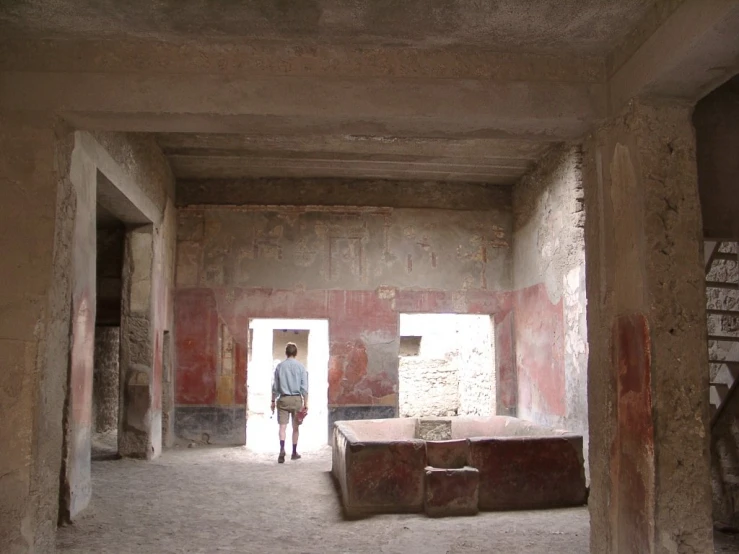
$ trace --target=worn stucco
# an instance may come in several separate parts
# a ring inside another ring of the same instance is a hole
[[[96,327],[95,332],[93,391],[94,432],[107,432],[118,428],[119,381],[120,369],[120,327]]]
[[[214,207],[180,210],[177,279],[178,287],[214,287],[227,286],[296,289],[373,290],[382,286],[444,290],[497,290],[509,288],[509,265],[510,217],[503,211],[429,211],[408,209],[309,207]]]
[[[588,431],[587,414],[587,346],[585,276],[584,211],[582,168],[582,154],[579,146],[560,146],[547,154],[535,169],[514,187],[513,278],[516,295],[515,332],[518,402],[518,416],[548,425],[559,426],[583,435],[586,455]]]
[[[399,401],[401,417],[416,417],[469,415],[490,416],[495,414],[496,392],[495,358],[491,317],[465,314],[400,314],[399,336],[420,337],[420,349],[416,355],[401,355],[399,365]]]
[[[695,148],[690,107],[680,103],[634,101],[622,115],[610,121],[585,143],[584,177],[587,218],[585,224],[587,274],[589,358],[588,363],[588,403],[590,442],[591,492],[589,502],[591,517],[591,548],[593,552],[710,552],[713,548],[711,532],[708,385],[705,324],[705,293]]]
[[[5,262],[1,267],[3,285],[0,303],[2,308],[0,351],[3,368],[0,379],[0,439],[5,446],[0,461],[0,549],[13,552],[52,551],[57,517],[62,445],[62,420],[69,354],[69,315],[72,277],[70,273],[72,222],[75,206],[73,190],[68,181],[69,163],[73,143],[67,129],[55,127],[52,118],[28,118],[0,111],[0,179],[4,196],[0,238]]]
[[[510,303],[510,199],[492,210],[461,210],[326,206],[245,206],[201,205],[179,210],[177,282],[177,401],[179,417],[212,422],[210,436],[222,442],[243,441],[246,332],[249,317],[328,318],[330,346],[328,402],[331,420],[397,416],[398,402],[399,313],[443,312],[495,314]],[[219,393],[216,377],[221,355],[217,340],[228,335],[234,342],[237,386],[226,394]]]
[[[495,356],[491,317],[465,314],[400,314],[400,334],[402,343],[403,337],[420,337],[420,347],[416,355],[401,354],[399,366],[399,400],[401,417],[450,416],[461,415],[492,416],[496,411],[496,389]]]
[[[93,357],[95,311],[96,196],[99,170],[111,167],[111,158],[102,147],[98,148],[82,133],[73,133],[63,127],[54,128],[53,120],[39,118],[34,126],[33,121],[5,113],[3,126],[13,138],[13,145],[2,148],[9,154],[3,174],[10,177],[8,191],[15,187],[33,206],[32,230],[15,223],[2,234],[11,241],[5,249],[9,257],[16,247],[24,271],[12,272],[6,279],[7,308],[5,321],[13,326],[4,336],[11,337],[23,332],[25,323],[29,323],[27,335],[19,335],[13,344],[23,345],[27,363],[39,365],[35,368],[7,359],[24,374],[13,405],[3,402],[15,415],[8,415],[7,444],[16,443],[18,457],[4,456],[2,462],[8,466],[2,477],[18,485],[3,486],[8,509],[3,518],[2,545],[11,551],[46,551],[52,549],[54,529],[60,504],[60,474],[62,518],[73,518],[86,507],[90,497],[89,455],[92,426]],[[45,240],[38,236],[32,243],[46,246],[39,252],[29,248],[29,236],[49,232]],[[37,197],[32,194],[34,183],[47,192]],[[18,206],[10,203],[11,212],[19,216],[25,212]],[[11,310],[22,308],[22,315],[13,318]],[[26,152],[25,156],[14,153],[14,147]],[[3,220],[9,224],[13,221],[12,214]],[[36,293],[28,288],[34,282]]]

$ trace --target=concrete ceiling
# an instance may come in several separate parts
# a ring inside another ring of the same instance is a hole
[[[362,2],[355,0],[254,0],[219,2],[203,2],[199,0],[129,0],[122,2],[111,0],[14,0],[3,3],[0,13],[0,35],[16,36],[32,34],[39,37],[74,36],[131,36],[164,39],[178,38],[301,41],[360,44],[399,45],[419,47],[461,45],[510,51],[541,52],[583,52],[605,55],[639,21],[656,0],[377,0]]]
[[[510,139],[488,139],[410,138],[346,135],[256,136],[229,134],[190,134],[166,133],[157,135],[158,142],[169,159],[176,177],[183,179],[228,179],[270,177],[317,178],[323,177],[480,182],[496,184],[512,184],[528,170],[551,143],[547,141],[530,141]]]
[[[714,30],[739,10],[712,0],[710,9],[700,1],[624,0],[269,0],[206,2],[200,0],[17,0],[0,3],[0,101],[10,107],[59,110],[70,123],[81,129],[153,133],[180,180],[275,178],[377,179],[515,184],[553,144],[578,139],[620,102],[656,84],[655,74],[686,75],[685,67],[666,59],[676,51],[705,53],[694,65],[703,71],[706,58],[721,60],[706,44],[716,44]],[[662,39],[649,40],[672,12],[678,12]],[[696,82],[707,78],[697,70]]]

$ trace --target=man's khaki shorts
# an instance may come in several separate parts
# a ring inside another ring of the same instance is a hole
[[[299,426],[296,415],[302,409],[303,405],[302,396],[299,395],[295,396],[280,396],[276,404],[278,411],[278,423],[281,425],[287,425],[291,417],[292,419],[293,428]]]

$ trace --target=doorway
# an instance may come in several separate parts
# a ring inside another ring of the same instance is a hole
[[[249,325],[249,341],[247,373],[247,407],[246,444],[248,449],[258,452],[272,452],[277,450],[278,433],[277,414],[270,414],[270,404],[274,370],[277,364],[285,359],[285,347],[288,342],[294,342],[298,348],[297,360],[306,367],[309,377],[309,413],[300,428],[299,450],[304,451],[318,450],[328,443],[328,339],[328,321],[303,319],[251,319]]]
[[[102,206],[97,203],[96,306],[92,409],[93,417],[92,459],[116,458],[117,453],[120,377],[120,332],[122,308],[122,276],[123,272],[126,229],[123,222]]]

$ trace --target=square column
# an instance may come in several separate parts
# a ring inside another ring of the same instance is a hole
[[[0,249],[3,253],[0,274],[0,436],[0,552],[46,552],[54,549],[59,503],[60,471],[62,460],[64,411],[70,355],[70,308],[76,279],[70,273],[74,251],[75,217],[77,206],[75,191],[69,179],[73,137],[66,129],[56,127],[53,118],[38,114],[0,112]]]
[[[712,552],[711,493],[705,279],[702,252],[702,226],[690,105],[658,101],[633,101],[622,115],[609,121],[586,141],[584,167],[586,207],[586,260],[589,340],[588,389],[591,483],[589,503],[591,518],[591,552],[629,554],[680,552]]]
[[[154,331],[155,311],[153,297],[153,271],[155,263],[153,235],[153,226],[146,225],[131,230],[127,233],[124,259],[121,325],[121,347],[118,446],[119,454],[128,457],[152,459],[161,453],[161,406],[156,404],[162,394],[156,390],[161,381],[160,335]]]

